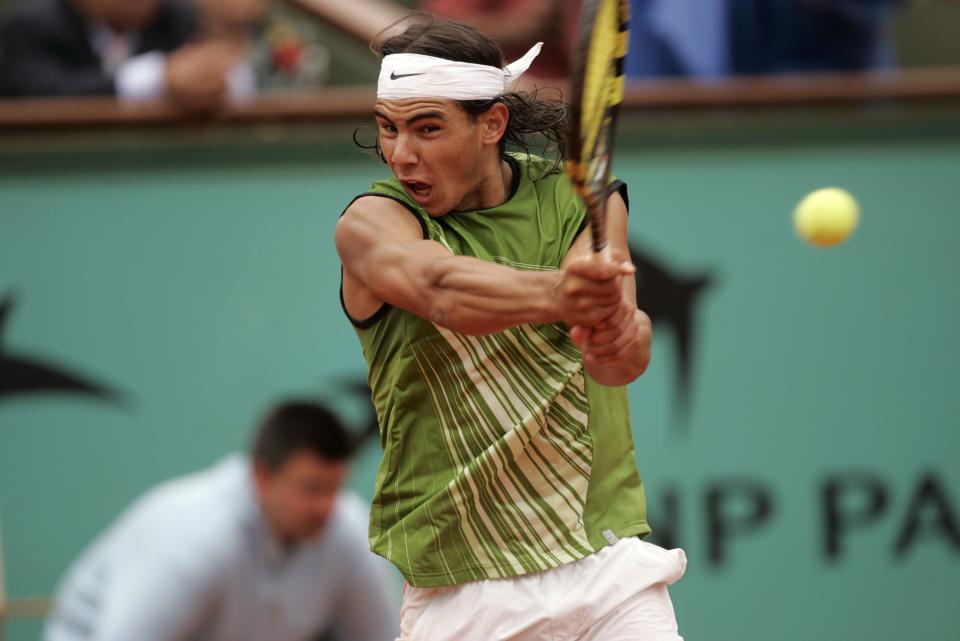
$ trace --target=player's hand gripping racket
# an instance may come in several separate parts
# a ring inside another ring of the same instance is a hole
[[[603,252],[607,246],[606,219],[606,200],[618,109],[623,97],[624,81],[624,61],[628,44],[629,2],[625,0],[583,0],[570,95],[571,116],[567,142],[569,151],[565,166],[576,190],[586,205],[594,252]]]

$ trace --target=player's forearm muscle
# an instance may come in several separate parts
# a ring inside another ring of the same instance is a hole
[[[487,334],[528,323],[564,322],[571,325],[596,323],[611,314],[619,299],[618,290],[611,284],[598,284],[586,278],[575,278],[560,272],[523,271],[470,257],[442,254],[423,244],[431,241],[419,241],[405,247],[385,247],[373,255],[382,257],[372,263],[388,266],[369,278],[372,292],[386,302],[417,314],[439,325],[460,333],[475,335]],[[387,254],[393,255],[393,260],[382,258]]]
[[[467,334],[485,334],[528,323],[543,323],[562,320],[552,295],[560,284],[560,275],[556,272],[527,272],[467,257],[451,257],[433,261],[429,268],[430,320],[442,326]]]
[[[564,322],[569,325],[594,325],[611,315],[620,303],[622,294],[617,274],[622,266],[614,263],[580,271],[566,270],[555,272],[524,271],[469,257],[451,256],[432,260],[428,269],[427,299],[429,303],[429,318],[436,323],[462,333],[485,334],[528,323]]]
[[[363,261],[357,261],[351,272],[377,299],[406,310],[456,332],[470,334],[484,334],[527,323],[551,322],[560,318],[550,294],[560,277],[557,273],[526,272],[469,257],[451,255],[445,248],[431,241],[415,241],[401,244],[385,243],[371,249]]]

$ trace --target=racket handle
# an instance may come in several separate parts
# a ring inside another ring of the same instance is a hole
[[[587,210],[593,250],[596,253],[601,253],[605,251],[609,257],[608,240],[606,229],[606,198],[598,196],[590,198],[586,198]]]

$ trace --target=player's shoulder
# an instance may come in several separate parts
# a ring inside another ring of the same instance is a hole
[[[521,204],[529,204],[531,200],[538,202],[537,209],[541,218],[563,220],[578,216],[578,210],[582,208],[582,202],[576,195],[569,178],[563,168],[562,160],[547,158],[532,154],[513,153],[512,156],[520,167],[523,182],[518,192]]]
[[[375,192],[367,192],[356,197],[344,210],[341,219],[355,219],[369,217],[382,217],[409,211],[408,205],[401,200],[392,196]]]
[[[391,177],[384,179],[376,180],[369,189],[355,197],[344,210],[343,216],[362,214],[376,214],[386,212],[403,212],[419,215],[420,211],[416,204],[412,201],[403,187],[395,177]]]
[[[516,151],[510,151],[507,156],[520,168],[522,178],[534,183],[545,181],[552,182],[564,177],[562,160],[553,159],[531,153]]]
[[[562,159],[553,159],[527,153],[512,152],[510,155],[520,169],[522,183],[529,185],[531,192],[541,198],[547,197],[554,198],[573,194],[571,183],[564,170]]]
[[[346,208],[337,223],[335,233],[335,241],[341,253],[354,244],[366,244],[377,241],[415,240],[427,237],[426,223],[416,211],[400,199],[375,193],[366,193],[355,198]]]

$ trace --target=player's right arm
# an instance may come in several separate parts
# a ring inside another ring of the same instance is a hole
[[[344,269],[343,292],[346,309],[355,318],[368,318],[384,303],[399,307],[459,333],[480,335],[528,323],[564,322],[570,325],[593,326],[611,314],[622,296],[619,277],[630,266],[616,263],[598,264],[594,271],[581,273],[525,271],[465,256],[456,256],[438,242],[423,239],[420,224],[402,205],[390,199],[378,197],[365,197],[354,201],[337,224],[335,241]]]

